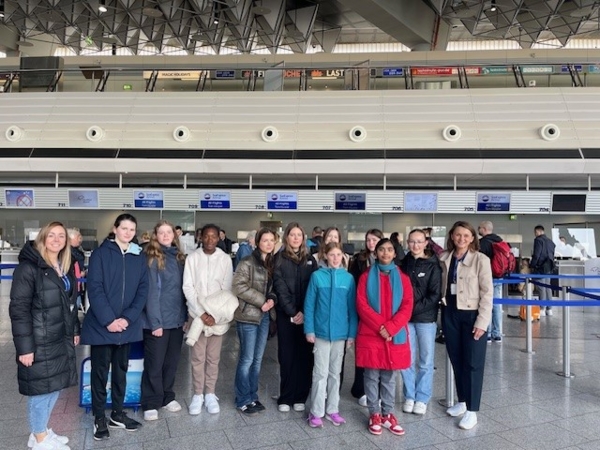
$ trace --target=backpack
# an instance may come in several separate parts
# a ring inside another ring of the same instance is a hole
[[[515,271],[516,267],[516,260],[508,244],[503,241],[492,243],[492,253],[491,264],[492,274],[494,278],[500,278]]]

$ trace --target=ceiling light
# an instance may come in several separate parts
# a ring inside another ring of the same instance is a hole
[[[107,12],[106,4],[106,0],[100,0],[98,9],[100,13],[104,13]]]
[[[497,10],[496,1],[497,0],[492,0],[491,2],[491,6],[490,10],[491,12],[495,12]]]
[[[144,7],[142,10],[142,14],[149,17],[158,18],[163,16],[163,13],[158,8],[154,7]]]
[[[0,18],[4,18],[5,17],[4,0],[0,0]]]

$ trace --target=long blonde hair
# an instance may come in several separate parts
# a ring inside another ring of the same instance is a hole
[[[53,263],[51,260],[45,244],[45,242],[50,232],[50,230],[56,227],[62,227],[65,234],[65,247],[58,253],[58,263],[63,274],[67,274],[70,270],[71,266],[71,248],[69,243],[68,232],[66,227],[61,222],[53,221],[42,227],[34,242],[33,246],[40,254],[46,263],[51,267],[53,267]]]
[[[185,254],[181,251],[178,237],[173,224],[165,220],[160,220],[155,226],[152,232],[152,234],[145,250],[148,260],[148,265],[151,266],[156,259],[157,263],[158,270],[164,270],[165,266],[165,255],[157,238],[157,234],[160,227],[166,225],[172,228],[174,236],[171,246],[177,248],[177,253],[176,258],[179,263],[183,265],[185,261]]]

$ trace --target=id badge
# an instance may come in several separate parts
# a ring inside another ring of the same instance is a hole
[[[457,285],[454,283],[452,283],[451,286],[451,295],[456,295],[457,290],[456,287]]]

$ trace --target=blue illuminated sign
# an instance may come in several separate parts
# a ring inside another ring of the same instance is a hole
[[[366,193],[335,193],[335,210],[343,210],[364,211],[366,208]]]
[[[200,200],[200,205],[202,209],[230,209],[230,192],[224,192],[206,191],[201,193]]]
[[[272,210],[297,210],[297,192],[267,192],[267,209]]]
[[[147,208],[151,209],[162,208],[164,207],[164,200],[163,191],[134,191],[134,208]]]

